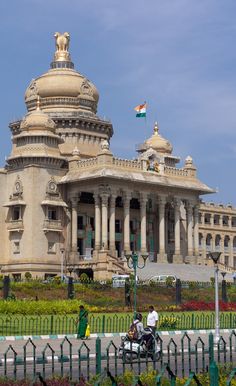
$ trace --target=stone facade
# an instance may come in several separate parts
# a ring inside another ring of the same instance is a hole
[[[112,123],[97,116],[98,92],[95,86],[76,70],[70,58],[68,33],[61,35],[56,33],[56,51],[49,71],[31,82],[25,93],[25,100],[28,111],[24,119],[10,123],[12,135],[12,151],[0,173],[0,218],[1,270],[3,274],[12,274],[16,279],[28,271],[35,277],[58,274],[66,267],[78,274],[84,272],[97,279],[108,279],[115,273],[124,273],[127,269],[125,255],[137,250],[152,261],[176,263],[208,264],[207,251],[218,250],[222,251],[221,262],[232,268],[236,266],[236,209],[219,205],[204,204],[199,197],[215,191],[197,179],[197,172],[191,157],[187,157],[183,167],[178,167],[179,157],[173,156],[172,144],[160,135],[158,125],[155,123],[153,135],[137,148],[137,158],[133,160],[116,158],[110,151],[110,141],[113,134]]]

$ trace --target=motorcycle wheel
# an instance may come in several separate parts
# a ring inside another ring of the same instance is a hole
[[[137,355],[135,353],[131,353],[129,352],[125,354],[125,362],[128,363],[132,362],[133,360],[137,359]]]
[[[157,353],[151,355],[152,360],[156,362],[160,360],[161,358],[161,352],[157,352]]]

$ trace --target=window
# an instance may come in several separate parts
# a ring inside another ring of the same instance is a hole
[[[78,216],[77,221],[78,230],[83,230],[83,216]]]
[[[12,219],[14,221],[16,221],[20,219],[21,217],[21,213],[20,206],[13,206]]]
[[[55,242],[53,242],[49,241],[48,244],[48,253],[55,253],[56,251],[56,246]]]
[[[94,231],[95,228],[94,223],[94,217],[90,217],[90,225],[93,231]]]
[[[51,220],[57,220],[57,209],[54,207],[48,207],[48,219]]]
[[[20,253],[20,242],[18,241],[14,241],[13,248],[14,248],[13,253],[16,254]]]

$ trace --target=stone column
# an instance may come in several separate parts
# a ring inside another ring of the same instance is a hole
[[[130,206],[131,194],[128,192],[126,192],[123,198],[124,210],[124,251],[126,252],[130,252]]]
[[[159,196],[158,200],[159,212],[159,252],[157,256],[157,261],[160,262],[166,263],[167,261],[167,256],[165,248],[165,211],[166,197],[164,196]]]
[[[199,255],[199,206],[197,205],[195,206],[194,207],[194,254],[196,257],[196,263],[198,263]]]
[[[147,198],[147,194],[143,193],[140,197],[140,212],[141,230],[141,251],[142,253],[146,253],[147,251],[147,244],[146,240],[147,232],[147,223],[146,212]]]
[[[179,198],[175,198],[174,203],[174,207],[175,225],[174,231],[175,235],[175,252],[173,258],[173,263],[183,263],[183,258],[181,254],[180,239],[180,211],[181,201]]]
[[[116,196],[113,192],[110,198],[110,210],[109,229],[109,249],[113,252],[115,252],[116,249],[115,244],[115,212]]]
[[[103,193],[101,194],[102,206],[102,248],[103,250],[107,250],[108,248],[108,202],[109,194],[107,193]]]
[[[230,235],[229,246],[229,267],[234,267],[233,256],[233,238],[235,237],[231,236]]]
[[[73,253],[77,253],[77,247],[78,231],[77,227],[78,209],[78,197],[73,197],[71,198],[72,212],[72,217],[71,215],[72,221],[72,241],[71,250]]]
[[[189,201],[186,206],[187,222],[187,244],[188,248],[187,252],[187,256],[191,258],[193,255],[193,207],[191,203]],[[191,261],[192,263],[192,258]]]
[[[213,228],[214,226],[214,215],[212,212],[210,215],[210,223]]]
[[[100,198],[98,193],[94,193],[95,211],[95,250],[97,250],[97,251],[101,249],[101,213]]]

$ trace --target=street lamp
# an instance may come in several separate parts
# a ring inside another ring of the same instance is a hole
[[[61,255],[61,282],[63,282],[64,270],[64,254],[65,250],[62,246],[60,249]]]
[[[221,252],[209,252],[209,257],[213,260],[215,268],[215,336],[214,338],[215,344],[219,344],[218,343],[220,339],[220,330],[219,311],[219,296],[218,279],[218,275],[219,269],[217,264],[221,254]]]
[[[67,269],[71,277],[71,275],[74,269],[74,267],[70,265],[67,267]]]
[[[134,270],[134,318],[136,317],[137,301],[137,268],[142,269],[145,267],[146,262],[148,255],[149,254],[144,253],[139,255],[143,260],[142,264],[139,264],[138,259],[139,261],[139,256],[137,252],[135,253],[126,254],[127,264],[129,268]]]

